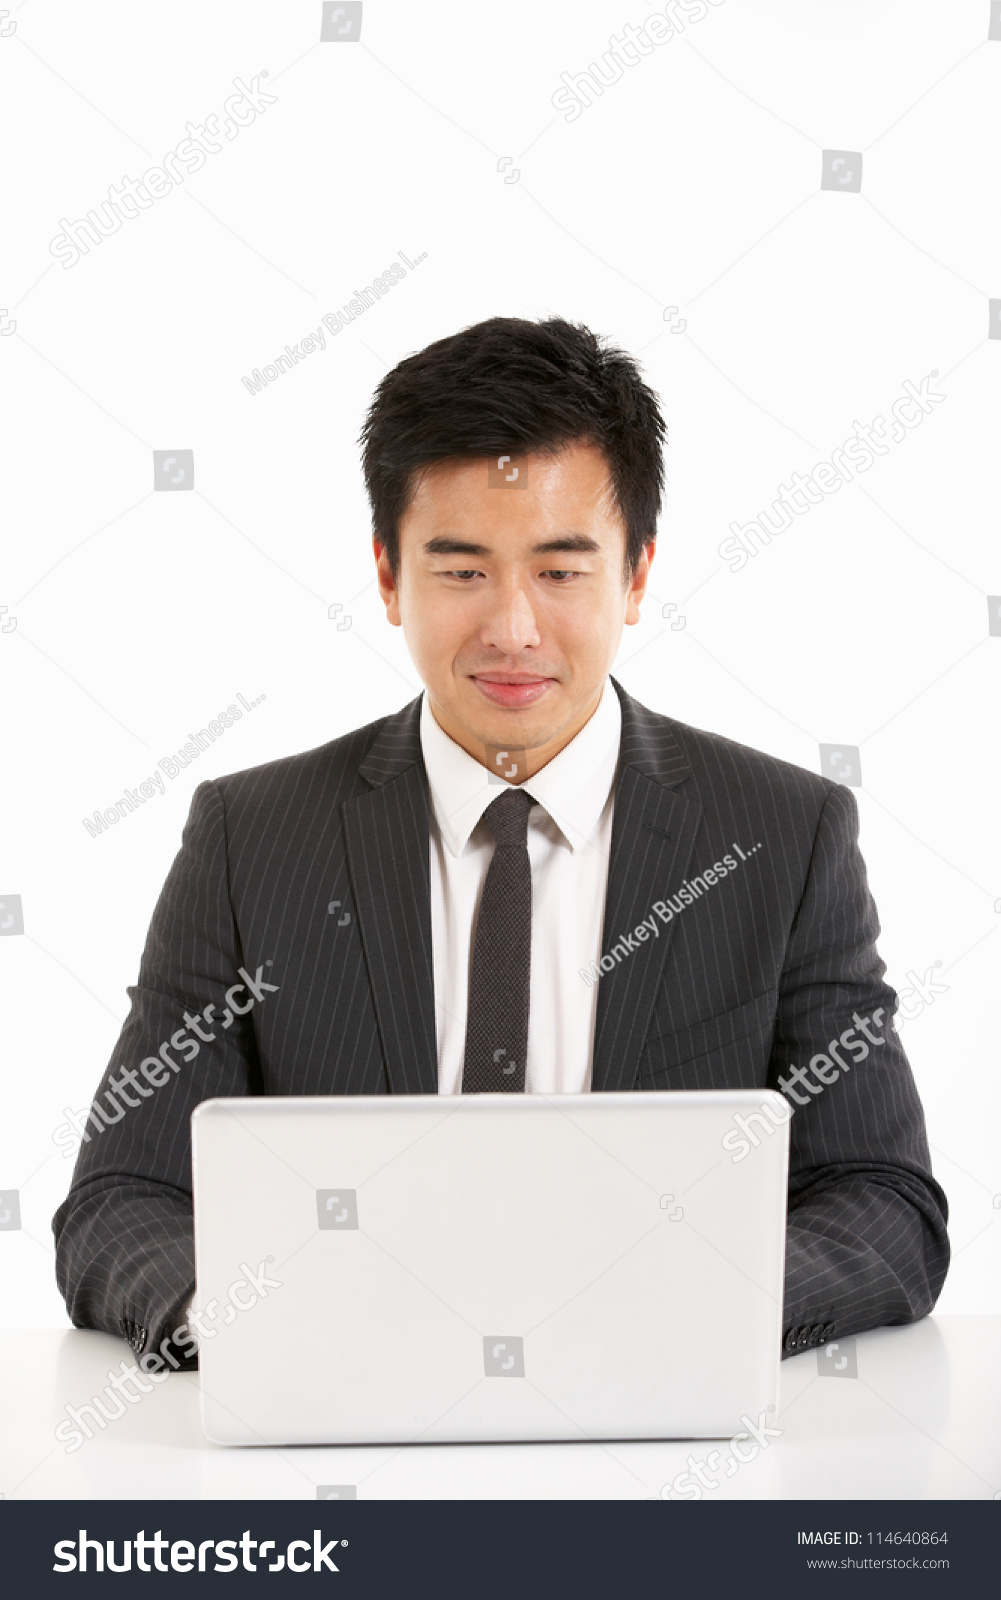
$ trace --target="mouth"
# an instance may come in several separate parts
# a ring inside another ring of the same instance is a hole
[[[472,674],[472,681],[483,696],[493,704],[504,707],[517,709],[532,705],[539,701],[556,681],[552,678],[524,673],[493,673]]]

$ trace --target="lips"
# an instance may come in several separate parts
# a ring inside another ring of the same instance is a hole
[[[472,680],[484,697],[496,705],[515,709],[533,705],[544,696],[553,682],[552,678],[513,674],[473,675]]]

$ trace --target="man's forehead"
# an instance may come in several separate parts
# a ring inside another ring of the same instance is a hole
[[[604,518],[614,518],[617,511],[609,466],[603,452],[591,444],[574,444],[556,452],[533,452],[495,457],[451,458],[428,465],[415,476],[407,509],[422,520],[429,514],[440,515],[443,509],[456,510],[475,505],[478,513],[504,524],[557,524],[561,522],[559,507],[570,505]]]

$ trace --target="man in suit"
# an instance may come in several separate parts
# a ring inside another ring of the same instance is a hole
[[[379,584],[390,624],[401,627],[427,692],[402,710],[309,752],[199,785],[176,859],[154,914],[129,1015],[86,1127],[70,1193],[54,1218],[58,1279],[74,1324],[122,1332],[149,1371],[193,1360],[200,1324],[189,1308],[194,1287],[189,1122],[193,1107],[210,1096],[781,1088],[792,1110],[783,1353],[880,1325],[917,1320],[933,1307],[948,1265],[945,1197],[931,1174],[921,1106],[891,1019],[896,1002],[875,947],[878,925],[857,843],[857,810],[850,790],[770,756],[645,709],[608,676],[624,626],[637,623],[654,549],[662,486],[663,419],[633,360],[569,322],[495,318],[431,345],[398,365],[379,385],[362,434]],[[771,1126],[755,1115],[741,1119],[728,1146],[738,1160]]]

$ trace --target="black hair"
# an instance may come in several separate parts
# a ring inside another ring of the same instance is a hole
[[[601,449],[608,463],[613,494],[626,528],[625,573],[633,574],[645,543],[655,539],[664,483],[662,451],[666,430],[655,393],[643,381],[635,358],[606,344],[585,326],[556,317],[537,322],[515,317],[493,317],[437,341],[401,361],[378,384],[362,430],[363,468],[373,516],[373,535],[384,545],[394,575],[399,565],[399,523],[413,496],[422,469],[446,459],[557,452],[571,443],[591,443]]]

